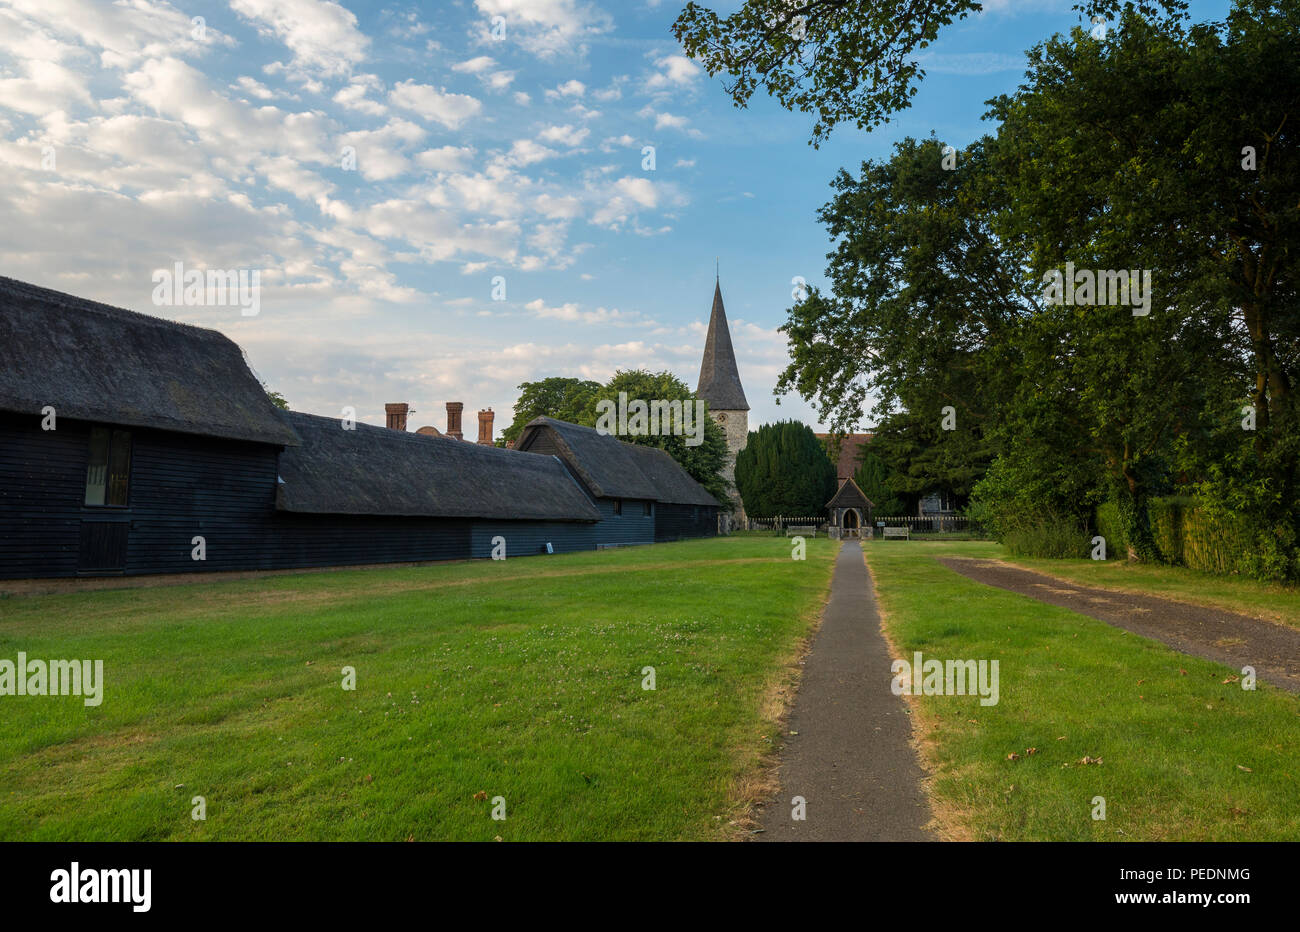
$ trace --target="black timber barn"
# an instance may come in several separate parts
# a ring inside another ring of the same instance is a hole
[[[515,445],[516,450],[556,456],[569,468],[600,510],[602,521],[597,530],[597,546],[662,542],[716,534],[719,502],[662,450],[655,447],[626,443],[590,428],[541,416],[527,425]]]
[[[293,568],[488,557],[500,538],[508,557],[711,534],[716,527],[716,500],[682,503],[699,488],[670,458],[628,453],[625,464],[640,464],[625,489],[614,483],[609,456],[597,463],[499,448],[280,410],[271,402],[237,345],[220,333],[139,314],[0,277],[0,578],[114,575]],[[646,497],[653,515],[697,515],[687,526],[627,534],[630,506],[614,504],[620,490]],[[585,487],[582,475],[601,476],[602,485]]]

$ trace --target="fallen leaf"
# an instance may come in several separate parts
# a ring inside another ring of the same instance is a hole
[[[487,799],[487,791],[478,791],[473,795],[473,799],[481,801]]]
[[[1252,769],[1239,764],[1237,764],[1238,769],[1248,773],[1253,771]]]
[[[1020,759],[1020,754],[1013,752],[1007,755],[1007,760],[1014,761]]]

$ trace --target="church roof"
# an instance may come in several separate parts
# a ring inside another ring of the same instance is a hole
[[[697,394],[705,400],[711,410],[749,410],[739,376],[719,283],[715,287],[715,292],[697,390]]]
[[[842,482],[838,491],[827,504],[826,508],[852,507],[874,509],[874,504],[869,500],[851,477]]]

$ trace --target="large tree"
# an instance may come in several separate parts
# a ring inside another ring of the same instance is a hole
[[[603,399],[618,403],[620,393],[625,393],[628,400],[654,400],[696,402],[696,396],[685,383],[669,372],[654,373],[638,370],[618,370],[605,384],[576,378],[552,377],[520,384],[521,398],[516,402],[514,422],[502,433],[507,440],[516,440],[526,424],[537,417],[546,416],[590,427],[597,426],[599,413],[598,406]],[[702,443],[688,445],[686,436],[667,433],[649,436],[621,435],[620,440],[659,447],[669,453],[680,466],[725,506],[729,507],[730,489],[722,474],[727,454],[725,433],[706,413],[704,418]]]
[[[592,405],[592,400],[601,387],[598,382],[571,377],[549,377],[538,381],[521,383],[518,387],[521,394],[514,406],[514,417],[511,424],[502,431],[503,440],[513,443],[528,423],[541,415],[576,423],[595,423],[583,421]]]
[[[756,90],[763,89],[789,110],[815,114],[811,143],[817,146],[837,124],[847,122],[865,130],[873,128],[908,106],[924,73],[919,57],[945,27],[983,9],[978,0],[746,0],[737,11],[725,16],[690,0],[674,22],[673,33],[688,54],[702,63],[710,75],[727,75],[726,89],[738,107],[746,106]],[[1084,16],[1114,17],[1123,8],[1180,15],[1188,5],[1182,0],[1086,0],[1074,6]]]
[[[727,455],[726,439],[723,430],[708,415],[705,407],[702,443],[690,445],[687,437],[662,430],[658,435],[626,435],[618,438],[627,442],[659,447],[669,453],[680,466],[725,506],[729,508],[731,490],[722,474]],[[591,396],[581,424],[596,425],[598,415],[597,405],[603,400],[618,404],[621,393],[626,393],[627,400],[645,400],[680,401],[693,406],[698,397],[681,379],[666,371],[657,373],[638,370],[620,370]]]
[[[749,514],[758,517],[810,517],[824,514],[826,504],[836,491],[836,472],[823,444],[806,424],[791,421],[763,425],[748,434],[746,447],[737,454],[735,471],[737,488]]]
[[[998,132],[965,148],[945,172],[939,143],[905,140],[887,163],[867,163],[857,179],[842,172],[822,216],[836,244],[828,270],[832,294],[817,294],[789,311],[792,364],[781,379],[841,423],[855,417],[869,393],[880,397],[886,422],[905,428],[901,452],[912,462],[972,459],[984,437],[999,457],[981,498],[995,507],[1073,512],[1082,521],[1101,495],[1117,499],[1135,557],[1159,557],[1146,523],[1146,499],[1181,482],[1256,519],[1279,554],[1294,543],[1296,474],[1295,365],[1300,357],[1295,310],[1300,194],[1296,146],[1297,1],[1241,0],[1226,23],[1186,27],[1176,19],[1155,21],[1128,11],[1103,40],[1078,29],[1031,50],[1028,79],[1016,94],[992,102]],[[1151,274],[1146,305],[1049,302],[1043,276],[1068,264],[1081,269]],[[934,434],[939,404],[949,405],[972,434]],[[1234,391],[1259,413],[1255,432],[1242,431],[1231,407]],[[890,462],[887,430],[879,452]]]

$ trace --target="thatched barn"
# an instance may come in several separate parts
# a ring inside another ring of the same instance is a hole
[[[603,520],[597,529],[598,545],[637,544],[713,535],[717,527],[718,501],[680,467],[666,451],[650,446],[627,443],[589,428],[542,416],[527,424],[516,443],[515,450],[556,456],[569,468],[598,506]]]
[[[717,505],[666,455],[636,450],[614,461],[607,451],[593,450],[591,463],[379,427],[278,410],[234,343],[215,331],[169,322],[0,277],[0,578],[163,573],[282,568],[488,557],[497,538],[504,540],[506,557],[593,548],[605,542],[652,542],[658,502],[698,500],[699,515]],[[650,503],[638,530],[634,507],[611,506],[611,493]],[[593,492],[578,476],[601,476]],[[625,483],[612,473],[616,467],[632,472]]]

